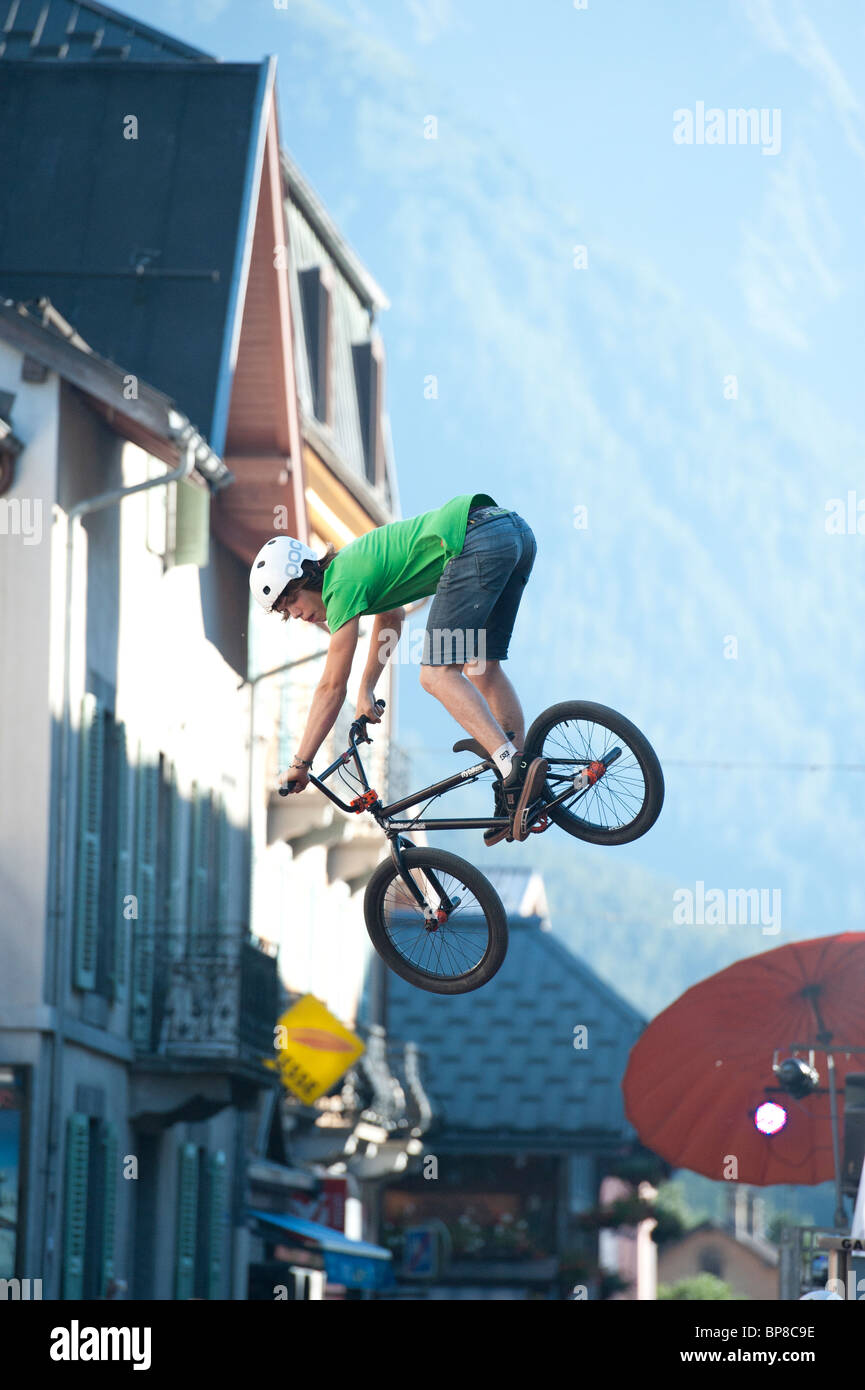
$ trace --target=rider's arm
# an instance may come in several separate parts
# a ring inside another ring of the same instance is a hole
[[[355,617],[343,624],[331,638],[324,671],[315,692],[303,736],[298,746],[296,757],[311,762],[325,738],[332,728],[346,697],[348,681],[358,637],[359,618]]]
[[[375,707],[375,687],[390,657],[397,648],[406,611],[401,607],[375,616],[366,665],[360,683],[357,713],[366,715],[371,722],[381,722]]]

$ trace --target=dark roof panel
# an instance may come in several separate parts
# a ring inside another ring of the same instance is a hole
[[[422,993],[391,973],[388,977],[388,1033],[392,1040],[414,1040],[422,1053],[421,1075],[435,1112],[443,1117],[446,1140],[462,1146],[514,1136],[560,1138],[564,1147],[577,1146],[588,1132],[606,1137],[609,1142],[627,1141],[635,1135],[625,1118],[621,1087],[630,1049],[644,1028],[644,1020],[558,940],[541,919],[511,916],[509,953],[497,976],[481,990],[462,996],[444,997]],[[588,1049],[573,1048],[575,1026],[589,1022]]]
[[[0,126],[7,134],[0,146],[0,183],[18,195],[6,198],[0,211],[0,294],[21,301],[47,296],[100,355],[121,363],[176,400],[180,408],[213,443],[212,422],[238,246],[261,72],[257,65],[128,64],[4,64],[0,92]],[[130,115],[137,120],[137,139],[124,138]]]
[[[213,57],[164,33],[108,7],[85,0],[0,0],[0,58],[19,60],[84,60],[177,61],[211,63],[216,61]]]

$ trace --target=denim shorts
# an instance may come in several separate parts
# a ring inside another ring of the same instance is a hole
[[[436,589],[427,620],[422,665],[459,665],[476,660],[481,668],[485,660],[505,661],[521,599],[536,556],[536,541],[530,526],[517,513],[497,507],[483,507],[470,510],[463,549],[447,562]]]

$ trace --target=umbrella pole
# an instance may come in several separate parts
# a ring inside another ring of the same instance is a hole
[[[835,1212],[835,1223],[839,1233],[843,1233],[846,1226],[846,1219],[841,1188],[841,1172],[838,1115],[834,1057],[831,1052],[827,1052],[827,1062],[829,1082],[831,1123],[835,1184],[836,1207]]]

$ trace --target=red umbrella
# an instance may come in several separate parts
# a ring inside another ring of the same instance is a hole
[[[712,1177],[757,1185],[788,1183],[810,1185],[834,1178],[827,1051],[834,1055],[836,1085],[842,1089],[847,1071],[865,1071],[865,1053],[846,1052],[844,1048],[865,1049],[865,933],[847,933],[783,946],[735,963],[689,989],[651,1023],[632,1049],[623,1085],[626,1112],[642,1143],[672,1164]],[[780,1060],[790,1056],[796,1044],[804,1061],[809,1047],[814,1048],[819,1090],[798,1100],[780,1091],[772,1066],[776,1050]],[[767,1099],[786,1107],[787,1125],[772,1137],[759,1133],[754,1124],[755,1109]]]

